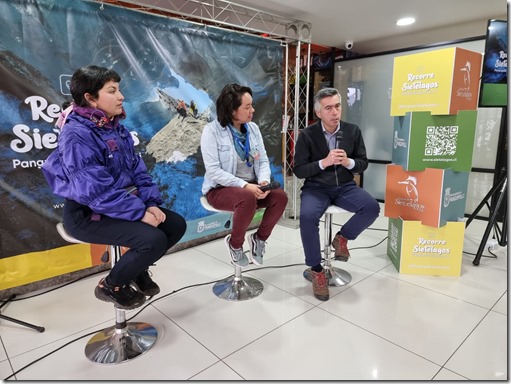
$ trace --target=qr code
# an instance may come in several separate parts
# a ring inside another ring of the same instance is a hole
[[[426,129],[426,133],[425,156],[452,156],[456,154],[457,145],[457,141],[459,126],[428,126]]]

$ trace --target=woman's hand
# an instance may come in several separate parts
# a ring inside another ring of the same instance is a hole
[[[142,220],[142,222],[144,222],[153,226],[156,227],[166,219],[166,216],[164,212],[157,207],[156,206],[152,206],[147,209]]]
[[[268,182],[262,182],[260,185],[248,183],[243,187],[251,191],[258,200],[266,198],[270,191],[263,192],[259,187],[268,184]]]

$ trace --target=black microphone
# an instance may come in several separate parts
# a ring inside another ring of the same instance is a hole
[[[335,148],[336,149],[342,149],[341,146],[343,138],[343,132],[340,130],[339,130],[336,135]]]
[[[269,190],[272,190],[280,188],[280,183],[276,181],[273,181],[268,184],[264,186],[261,186],[259,187],[261,191],[265,192]]]

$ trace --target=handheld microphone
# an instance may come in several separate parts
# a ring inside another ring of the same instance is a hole
[[[343,133],[340,129],[336,134],[335,149],[343,149],[341,148],[343,137]]]
[[[280,183],[276,181],[273,181],[268,184],[264,186],[261,186],[259,187],[261,191],[265,192],[269,190],[272,190],[280,188]]]

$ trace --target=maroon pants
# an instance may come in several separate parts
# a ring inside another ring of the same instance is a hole
[[[246,232],[258,208],[266,208],[261,222],[257,232],[257,237],[261,240],[267,240],[276,224],[281,217],[286,207],[288,199],[287,195],[284,190],[280,189],[271,190],[265,199],[257,200],[253,193],[246,189],[238,187],[218,187],[210,190],[206,195],[208,202],[215,208],[220,210],[233,211],[233,223],[230,243],[233,248],[241,248],[244,242]]]

